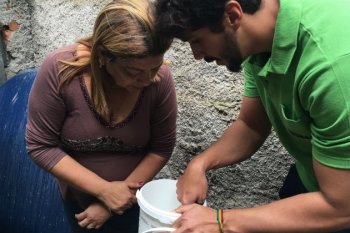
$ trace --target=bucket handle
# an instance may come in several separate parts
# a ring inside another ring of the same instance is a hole
[[[141,233],[145,233],[158,232],[172,232],[176,230],[175,228],[165,227],[159,227],[155,228],[152,228],[147,230]]]

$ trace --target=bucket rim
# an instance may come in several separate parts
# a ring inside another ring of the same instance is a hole
[[[155,212],[157,214],[163,215],[163,217],[165,216],[173,218],[177,218],[180,217],[181,214],[175,212],[165,211],[153,206],[145,200],[142,194],[140,189],[138,189],[136,193],[136,196],[137,200],[142,204],[140,205],[141,207],[143,206],[152,212]]]

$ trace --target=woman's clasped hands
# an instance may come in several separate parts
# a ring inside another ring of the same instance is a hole
[[[95,202],[90,205],[86,210],[80,213],[75,215],[75,217],[77,220],[79,225],[84,228],[93,229],[99,229],[112,215],[112,214],[109,210],[103,203],[99,202]]]
[[[131,208],[136,202],[136,196],[135,196],[137,189],[141,188],[144,182],[112,181],[114,182],[109,182],[102,188],[97,197],[101,202],[95,202],[90,205],[86,210],[80,213],[75,215],[79,225],[82,227],[90,229],[94,228],[97,229],[101,227],[112,215],[114,213],[122,215],[126,209]]]
[[[113,212],[120,215],[124,213],[125,210],[131,207],[136,203],[136,190],[142,187],[143,183],[141,182],[114,181],[106,184],[97,197]]]

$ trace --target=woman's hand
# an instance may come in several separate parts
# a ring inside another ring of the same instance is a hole
[[[125,210],[131,207],[135,202],[136,204],[136,198],[135,194],[137,189],[139,189],[142,185],[142,183],[131,182],[123,181],[112,181],[114,182],[109,182],[101,191],[97,197],[112,211],[120,215],[124,213]]]
[[[80,213],[75,215],[75,217],[77,220],[79,225],[84,228],[91,229],[99,229],[112,215],[112,214],[108,208],[101,203],[97,202],[95,202],[90,205],[86,210]]]

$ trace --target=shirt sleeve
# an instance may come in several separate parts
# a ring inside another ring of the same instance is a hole
[[[26,129],[26,137],[25,135],[27,150],[31,159],[38,165],[46,170],[50,170],[53,166],[65,156],[65,152],[58,147],[61,127],[65,117],[65,105],[61,95],[59,94],[57,89],[58,85],[58,57],[56,53],[50,53],[42,64],[39,69],[31,90],[29,97],[28,115]]]
[[[349,65],[350,59],[350,55],[339,57],[334,63],[330,64],[326,67],[313,71],[309,76],[302,84],[300,88],[300,94],[302,103],[309,112],[311,119],[312,150],[313,156],[319,162],[328,166],[339,168],[350,168],[350,81],[349,83],[350,71]]]
[[[176,137],[176,128],[177,108],[177,104],[175,88],[174,81],[170,71],[168,67],[164,66],[161,69],[161,80],[159,84],[158,93],[157,93],[155,110],[151,118],[151,136],[150,151],[164,157],[170,157],[173,151],[175,145]]]
[[[250,64],[247,60],[243,65],[243,72],[245,81],[244,82],[244,88],[243,95],[247,97],[258,97],[259,95],[256,85],[252,70],[252,64]]]

